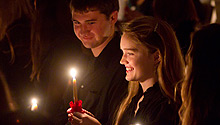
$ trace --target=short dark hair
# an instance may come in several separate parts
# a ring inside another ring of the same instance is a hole
[[[70,3],[70,9],[72,13],[72,11],[79,12],[84,12],[93,11],[97,10],[106,15],[107,19],[109,17],[111,13],[115,11],[119,11],[119,4],[118,0],[71,0]]]

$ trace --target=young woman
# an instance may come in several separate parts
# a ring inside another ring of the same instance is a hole
[[[220,54],[219,46],[220,36],[219,38],[220,30],[220,24],[211,24],[204,27],[195,33],[192,40],[192,44],[188,52],[187,59],[186,77],[182,85],[181,93],[182,99],[182,105],[180,111],[180,117],[183,125],[201,125],[218,124],[220,117],[220,107],[219,109],[220,101],[220,91],[219,93],[220,85],[219,83],[220,79],[219,75],[220,73],[220,61],[219,56],[220,58],[219,52]]]
[[[126,98],[122,101],[121,105],[118,111],[115,123],[116,125],[133,124],[157,124],[170,125],[178,123],[177,110],[178,104],[179,104],[178,100],[175,95],[175,87],[180,83],[183,78],[184,67],[184,63],[179,45],[174,32],[170,26],[167,23],[152,17],[145,16],[136,19],[130,22],[125,26],[121,40],[121,50],[123,51],[123,55],[120,63],[126,66],[126,80],[130,81],[128,89],[129,93]],[[177,100],[174,102],[175,98]]]

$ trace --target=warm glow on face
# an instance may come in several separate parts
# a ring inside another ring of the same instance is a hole
[[[76,71],[73,67],[70,71],[70,75],[71,75],[74,80],[76,76]]]

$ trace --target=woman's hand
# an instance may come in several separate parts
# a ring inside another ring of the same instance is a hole
[[[71,110],[71,108],[70,108],[67,110],[69,121],[72,125],[101,125],[101,123],[95,118],[93,114],[83,109],[83,112],[85,113],[76,112],[72,113]]]

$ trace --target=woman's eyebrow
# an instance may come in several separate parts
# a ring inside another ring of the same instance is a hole
[[[135,48],[123,48],[123,50],[125,50],[136,51],[139,49]]]

